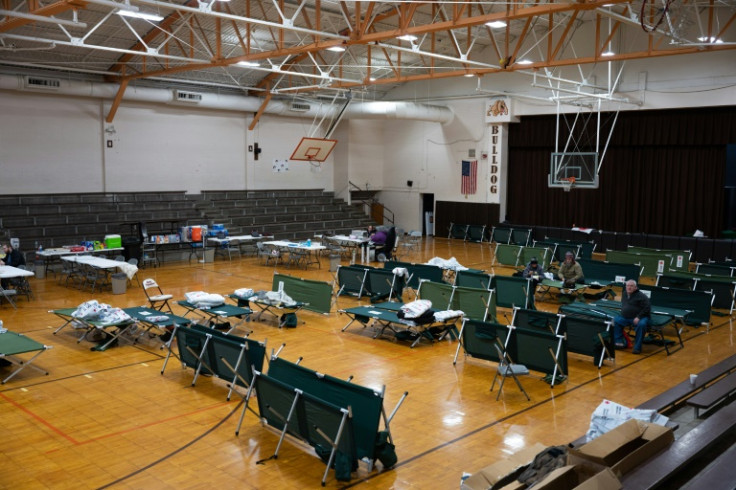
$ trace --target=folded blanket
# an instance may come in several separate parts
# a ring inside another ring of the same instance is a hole
[[[100,303],[96,300],[90,300],[78,306],[76,310],[72,313],[72,317],[107,324],[112,324],[123,323],[128,321],[132,321],[132,318],[120,308],[114,308],[107,304]]]
[[[223,295],[207,293],[202,291],[186,292],[185,297],[188,302],[198,308],[206,308],[219,306],[225,303]]]
[[[457,318],[463,316],[464,312],[460,310],[445,310],[439,311],[434,312],[434,316],[435,320],[439,322],[448,320],[453,318]]]
[[[253,289],[247,288],[241,288],[234,291],[235,296],[242,299],[247,299],[253,296],[254,292]]]
[[[404,318],[410,319],[411,318],[417,318],[430,309],[431,309],[432,305],[431,301],[427,300],[420,300],[413,301],[405,304],[401,306],[401,309],[404,313]]]

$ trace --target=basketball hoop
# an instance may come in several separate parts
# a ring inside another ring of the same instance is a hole
[[[560,179],[560,184],[561,182],[564,191],[569,193],[571,189],[574,185],[576,180],[575,176],[571,177]]]

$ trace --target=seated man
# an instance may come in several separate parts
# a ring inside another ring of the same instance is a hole
[[[535,289],[537,285],[544,277],[544,272],[539,265],[536,257],[532,257],[529,263],[522,273],[522,278],[532,279]]]
[[[3,250],[6,256],[0,261],[0,265],[5,265],[15,267],[26,264],[25,259],[22,253],[14,248],[9,244],[3,244]],[[11,280],[3,279],[2,282],[2,288],[7,288],[11,285]]]
[[[576,262],[572,252],[568,251],[565,255],[565,259],[559,268],[558,275],[559,279],[563,282],[563,286],[569,288],[574,288],[576,284],[582,284],[584,280],[583,272],[580,264]]]
[[[626,343],[623,334],[623,328],[629,326],[635,326],[636,336],[632,352],[634,354],[640,354],[644,336],[647,330],[650,314],[650,301],[648,297],[638,289],[636,281],[632,280],[628,280],[625,284],[625,290],[622,295],[621,302],[621,314],[615,317],[614,322],[614,340],[616,349],[622,349],[626,347]]]
[[[384,243],[379,246],[377,242],[373,242],[377,244],[376,252],[376,257],[378,261],[384,262],[392,258],[392,254],[396,241],[396,234],[395,227],[390,227],[386,233],[385,231],[385,236]],[[380,228],[379,230],[374,236],[380,233]]]

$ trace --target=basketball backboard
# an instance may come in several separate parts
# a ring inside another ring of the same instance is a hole
[[[338,140],[333,140],[303,137],[290,158],[290,160],[297,161],[324,162],[334,148]]]
[[[572,181],[575,188],[598,188],[599,183],[597,170],[598,158],[598,154],[594,152],[584,153],[575,153],[568,152],[564,153],[552,153],[550,165],[550,173],[548,177],[548,187],[569,188]]]

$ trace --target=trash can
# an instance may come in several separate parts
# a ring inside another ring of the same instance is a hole
[[[340,254],[338,253],[331,253],[329,256],[330,266],[329,268],[330,272],[336,272],[340,264]]]
[[[46,270],[46,266],[43,260],[38,260],[34,262],[34,267],[35,277],[39,279],[44,279],[45,277]]]
[[[127,285],[127,278],[126,274],[122,273],[116,273],[111,276],[112,289],[112,293],[116,295],[121,294],[125,294]]]

